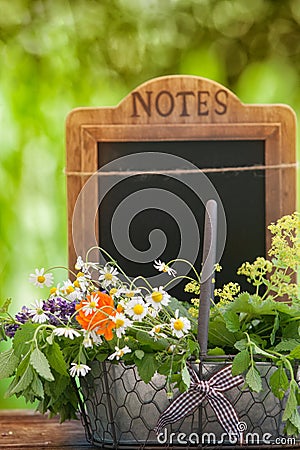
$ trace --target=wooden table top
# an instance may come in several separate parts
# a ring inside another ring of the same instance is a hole
[[[55,418],[51,419],[33,411],[27,410],[0,410],[0,449],[24,449],[55,450],[59,449],[64,450],[81,450],[96,449],[97,447],[91,445],[86,441],[84,429],[80,420],[75,420],[69,421],[59,424],[59,420]]]

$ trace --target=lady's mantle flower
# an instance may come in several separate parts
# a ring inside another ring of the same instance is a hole
[[[44,268],[40,269],[35,269],[35,273],[30,275],[28,280],[36,286],[42,288],[45,286],[50,287],[53,283],[53,275],[50,273],[45,273]]]
[[[109,266],[105,266],[104,268],[99,270],[100,273],[99,280],[101,283],[104,289],[107,289],[110,285],[114,285],[118,282],[118,278],[116,276],[118,273],[117,269]]]
[[[43,309],[44,304],[42,300],[35,300],[34,304],[30,305],[32,309],[29,309],[28,312],[31,317],[33,322],[40,323],[40,324],[45,322],[48,321],[49,317],[48,316]]]
[[[167,306],[170,300],[170,296],[167,292],[163,290],[162,286],[158,287],[160,288],[154,288],[153,292],[145,297],[145,300],[156,310],[160,310],[162,306]]]
[[[89,366],[82,364],[71,363],[70,375],[73,377],[78,376],[85,376],[91,368]]]
[[[154,264],[154,268],[162,272],[167,273],[168,273],[168,275],[175,277],[176,275],[176,271],[168,266],[168,265],[163,262],[159,260],[157,262],[155,259]]]
[[[175,318],[172,318],[170,322],[172,331],[172,334],[178,338],[179,338],[183,337],[185,333],[187,333],[191,328],[190,320],[185,317],[179,317],[179,312],[178,308],[175,312]]]
[[[148,306],[141,297],[133,297],[126,305],[126,309],[125,311],[133,320],[138,321],[142,321],[145,316],[147,315],[148,311]]]
[[[117,350],[107,358],[110,360],[111,360],[115,359],[118,360],[123,357],[124,354],[132,352],[131,351],[131,349],[127,346],[126,346],[121,349],[119,347],[115,346],[115,350]]]
[[[57,336],[63,336],[72,340],[76,337],[82,336],[81,335],[79,332],[72,328],[68,327],[60,327],[62,328],[57,328],[53,330],[53,334]]]
[[[89,331],[93,330],[100,335],[104,335],[105,339],[109,340],[113,339],[112,329],[115,328],[115,324],[112,318],[116,313],[113,300],[110,296],[102,292],[98,291],[91,294],[92,295],[87,295],[86,298],[76,305],[76,309],[78,313],[75,318],[84,329]],[[86,314],[85,308],[87,307],[87,303],[91,304],[95,300],[95,306],[90,314]]]
[[[132,321],[125,316],[124,314],[117,312],[115,316],[111,318],[114,321],[115,325],[115,329],[117,337],[120,338],[122,337],[122,334],[125,334],[127,328],[132,325]]]

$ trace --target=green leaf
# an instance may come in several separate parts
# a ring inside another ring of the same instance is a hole
[[[199,343],[191,339],[188,339],[187,341],[187,345],[189,352],[190,356],[191,355],[195,354],[197,356],[199,355],[199,351],[200,351],[199,347]]]
[[[17,357],[19,357],[27,353],[28,353],[35,331],[38,325],[39,324],[35,324],[28,322],[27,322],[23,325],[17,330],[13,339],[13,344],[14,352]]]
[[[185,363],[184,366],[181,372],[182,380],[186,388],[186,390],[189,389],[191,380],[190,377],[187,367]]]
[[[248,347],[248,343],[247,339],[242,339],[238,341],[234,344],[234,346],[235,348],[240,351],[244,350]]]
[[[149,383],[151,380],[159,365],[153,353],[146,353],[142,359],[140,360],[137,359],[136,362],[138,372],[141,378],[145,383]]]
[[[274,395],[281,400],[284,397],[285,393],[289,386],[289,381],[286,372],[283,367],[279,367],[270,377],[269,382],[270,387]]]
[[[212,356],[225,355],[225,351],[222,348],[218,347],[214,347],[213,349],[209,349],[207,353],[207,355]]]
[[[42,399],[44,398],[44,392],[43,385],[40,379],[36,373],[35,372],[33,378],[32,382],[30,386],[32,391],[37,398]]]
[[[276,336],[276,332],[278,331],[280,323],[279,315],[278,314],[275,316],[273,328],[270,337],[270,341],[272,345],[274,344]]]
[[[293,349],[288,356],[291,358],[298,359],[300,359],[300,345],[299,345]]]
[[[35,348],[31,354],[30,357],[30,363],[39,374],[42,377],[48,381],[52,381],[55,379],[54,378],[50,370],[50,368],[49,363],[45,355],[37,348]]]
[[[225,325],[226,323],[226,328],[231,332],[235,332],[239,331],[240,327],[239,317],[238,316],[235,312],[231,311],[226,311],[224,315]]]
[[[4,314],[8,312],[10,304],[11,304],[12,300],[13,299],[9,298],[7,299],[3,302],[4,303],[0,305],[0,314]]]
[[[152,350],[163,350],[169,347],[169,343],[168,340],[163,338],[157,339],[152,338],[149,334],[149,333],[142,331],[138,331],[136,335],[136,339],[141,343],[139,344],[150,346]]]
[[[143,358],[145,354],[144,351],[140,350],[135,350],[134,354],[138,359],[142,359]]]
[[[7,395],[9,396],[25,391],[26,389],[30,384],[33,378],[33,371],[30,365],[28,365],[24,373],[18,380],[14,378],[15,383],[14,384],[12,383],[8,390]]]
[[[180,315],[181,316],[186,317],[190,317],[189,316],[188,310],[185,307],[182,302],[181,302],[177,299],[171,296],[168,306],[174,313],[178,308]]]
[[[291,338],[293,339],[287,339],[283,340],[273,348],[277,352],[286,351],[290,351],[292,350],[299,345],[300,345],[300,340],[295,339]]]
[[[227,329],[224,321],[222,316],[212,321],[209,325],[208,336],[208,340],[212,346],[213,345],[223,347],[225,346],[231,347],[236,343],[237,337],[231,332]]]
[[[1,353],[0,354],[0,379],[2,379],[10,377],[13,373],[17,367],[19,362],[19,358],[14,354],[14,352],[13,348],[10,349]]]
[[[297,405],[296,390],[298,390],[298,386],[296,385],[295,387],[294,382],[295,381],[291,381],[290,386],[290,390],[288,398],[286,404],[284,412],[282,418],[283,422],[289,419],[294,415],[294,411],[297,410]]]
[[[69,376],[68,375],[68,373],[66,363],[59,345],[57,343],[53,342],[53,344],[46,347],[45,350],[46,355],[49,363],[52,368],[57,372],[63,375]]]
[[[297,430],[297,434],[299,434],[300,432],[300,418],[299,413],[297,409],[296,408],[289,418],[289,420],[294,426]]]
[[[96,357],[96,359],[100,362],[102,362],[106,360],[109,355],[108,353],[99,353]]]
[[[257,392],[261,391],[262,387],[262,382],[260,374],[257,369],[253,366],[251,366],[246,375],[246,382],[252,391]]]
[[[250,356],[248,350],[243,350],[235,356],[232,365],[232,375],[237,375],[242,373],[248,369],[250,362]]]

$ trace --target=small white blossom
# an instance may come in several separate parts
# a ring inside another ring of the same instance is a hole
[[[168,275],[175,277],[176,275],[176,271],[168,266],[168,265],[163,262],[159,260],[157,262],[155,259],[154,264],[154,268],[162,272],[167,273],[168,273]]]
[[[81,256],[78,256],[77,259],[75,266],[75,269],[78,270],[78,271],[83,269],[85,265],[85,264]]]
[[[189,320],[185,317],[179,317],[179,312],[178,308],[175,312],[175,318],[170,319],[171,330],[172,328],[172,334],[178,338],[180,338],[184,336],[184,334],[188,332],[191,328],[191,324]]]
[[[125,333],[127,328],[132,325],[132,321],[125,316],[124,314],[117,312],[115,316],[110,317],[112,321],[116,324],[115,329],[116,334],[118,338],[121,338],[123,333],[124,335]]]
[[[85,376],[91,369],[89,366],[82,364],[71,363],[70,375],[73,377],[78,376]]]
[[[102,342],[102,340],[100,336],[96,333],[96,329],[93,330],[83,330],[84,338],[83,343],[84,347],[88,348],[89,347],[93,347],[93,345],[99,346]]]
[[[147,315],[148,311],[148,306],[141,297],[133,297],[126,305],[125,313],[129,315],[133,320],[138,321],[142,321],[145,316]]]
[[[154,288],[152,293],[146,296],[145,299],[151,306],[153,308],[156,310],[160,310],[162,306],[166,306],[169,304],[170,300],[170,295],[165,291],[164,290],[162,286],[158,287],[160,288]]]
[[[32,321],[36,323],[45,323],[49,318],[46,313],[43,309],[43,300],[35,300],[34,304],[30,305],[31,309],[28,312],[31,317],[32,315]]]
[[[109,266],[105,266],[104,268],[99,270],[100,273],[99,280],[101,283],[104,289],[106,289],[110,286],[113,285],[113,286],[118,282],[118,278],[115,276],[119,274],[118,273],[117,269]]]
[[[72,340],[76,337],[78,337],[82,335],[76,330],[72,328],[68,327],[60,327],[53,330],[53,334],[57,336],[63,336]]]
[[[149,335],[155,338],[161,337],[165,338],[167,337],[166,334],[162,333],[161,330],[167,325],[165,324],[159,324],[157,325],[156,325],[150,330]]]
[[[29,279],[29,281],[38,287],[43,288],[44,286],[49,287],[53,284],[53,275],[50,273],[45,273],[45,272],[44,268],[40,269],[35,269],[35,273],[34,274],[30,274]]]
[[[61,290],[61,291],[65,297],[67,299],[71,301],[78,300],[76,299],[80,300],[83,296],[83,294],[79,288],[75,287],[71,281],[69,280],[68,280],[63,283]]]
[[[90,296],[90,301],[88,300],[82,301],[82,306],[83,304],[82,310],[84,311],[85,315],[86,316],[87,316],[93,313],[97,312],[99,298],[98,294],[94,294]]]
[[[113,360],[114,359],[118,360],[123,357],[124,354],[132,352],[131,351],[131,349],[127,346],[126,346],[121,349],[119,347],[115,346],[115,352],[108,357],[109,360]]]

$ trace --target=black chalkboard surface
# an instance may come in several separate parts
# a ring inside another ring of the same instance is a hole
[[[202,141],[124,142],[98,142],[98,158],[99,168],[123,156],[144,152],[161,152],[179,156],[192,163],[201,169],[210,168],[233,168],[229,171],[206,173],[221,198],[225,212],[227,224],[227,239],[220,263],[224,269],[216,277],[216,286],[220,287],[230,281],[237,281],[243,289],[250,289],[247,281],[235,273],[243,261],[253,261],[256,257],[265,255],[265,170],[242,171],[241,167],[265,165],[264,140],[238,140]],[[126,271],[130,277],[134,277],[140,274],[149,277],[157,273],[153,267],[153,262],[142,263],[129,260],[118,252],[111,234],[111,221],[116,208],[130,194],[152,187],[170,191],[179,197],[193,213],[201,236],[203,236],[204,216],[204,206],[192,190],[178,180],[163,174],[132,175],[119,183],[107,194],[100,205],[99,232],[100,245],[110,253]],[[159,209],[149,208],[139,212],[132,218],[129,228],[129,237],[133,246],[142,251],[146,251],[149,245],[148,236],[153,229],[162,229],[167,237],[166,249],[156,257],[166,262],[177,257],[180,245],[180,204],[178,204],[178,217],[172,217],[166,212]],[[191,296],[183,293],[183,282],[170,292],[179,298],[186,299]],[[200,268],[202,253],[201,240],[195,267]],[[156,169],[154,157],[152,168]],[[101,190],[101,175],[99,181]],[[197,173],[191,176],[197,177]]]

